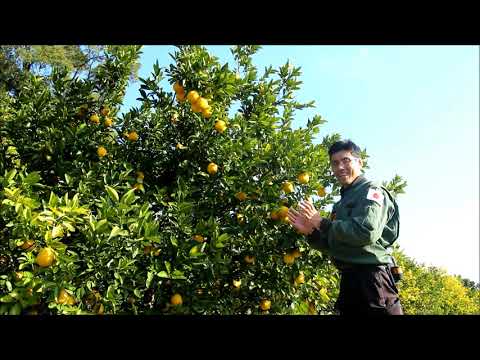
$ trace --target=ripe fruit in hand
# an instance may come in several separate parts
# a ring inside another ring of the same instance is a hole
[[[271,219],[275,221],[279,219],[278,212],[276,211],[272,211],[271,214]]]
[[[282,190],[286,193],[290,193],[294,191],[294,187],[293,184],[287,181],[285,181],[282,185]]]
[[[260,303],[260,308],[264,311],[266,311],[270,309],[271,307],[271,301],[267,299],[262,299]]]
[[[207,168],[207,172],[211,175],[215,175],[216,174],[218,170],[218,166],[214,163],[213,162],[209,164]]]
[[[55,255],[54,250],[48,247],[45,247],[40,250],[36,258],[36,263],[41,267],[46,267],[51,266],[55,259]]]
[[[301,172],[297,177],[298,181],[302,184],[307,184],[309,182],[309,178],[310,178],[308,173],[304,172]]]
[[[176,293],[171,297],[170,302],[173,306],[181,305],[183,302],[182,296],[180,294]]]
[[[215,122],[215,130],[220,133],[223,133],[226,129],[227,128],[226,123],[222,120],[218,120],[216,121]]]

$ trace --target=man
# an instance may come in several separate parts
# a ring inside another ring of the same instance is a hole
[[[336,305],[341,315],[370,314],[381,314],[402,315],[403,313],[394,279],[390,268],[392,257],[387,250],[399,236],[399,219],[398,208],[394,199],[386,189],[366,179],[361,173],[363,164],[360,155],[360,148],[350,140],[343,140],[335,143],[328,149],[332,171],[341,186],[341,200],[333,205],[331,219],[322,218],[310,201],[302,202],[298,211],[291,208],[288,213],[289,222],[300,232],[306,235],[309,243],[314,247],[330,255],[334,263],[341,273],[340,292]]]

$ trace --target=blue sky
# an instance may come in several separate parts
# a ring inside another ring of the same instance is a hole
[[[336,133],[351,139],[368,152],[370,169],[366,171],[367,177],[378,181],[389,180],[397,173],[408,181],[407,193],[400,196],[401,228],[399,243],[406,253],[420,262],[445,268],[450,274],[459,274],[479,283],[479,46],[265,46],[253,57],[260,74],[266,66],[271,65],[277,68],[288,60],[294,65],[302,68],[302,86],[295,96],[301,101],[315,100],[316,107],[298,112],[293,127],[304,126],[308,118],[320,113],[327,121],[318,137],[318,141],[327,134]],[[144,46],[141,61],[140,77],[148,77],[157,59],[161,67],[169,66],[171,59],[168,54],[176,49],[171,46]],[[233,62],[228,46],[208,46],[209,51],[223,62]],[[128,87],[123,110],[137,103],[139,83],[135,82]]]

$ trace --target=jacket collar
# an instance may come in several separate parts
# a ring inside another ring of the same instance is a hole
[[[359,175],[350,185],[346,187],[342,187],[340,190],[340,194],[342,198],[346,192],[366,182],[367,182],[367,180],[363,175]]]

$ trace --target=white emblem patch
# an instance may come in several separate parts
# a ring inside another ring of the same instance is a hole
[[[383,204],[384,196],[380,190],[376,189],[370,188],[367,195],[367,199],[377,202],[381,207]]]

